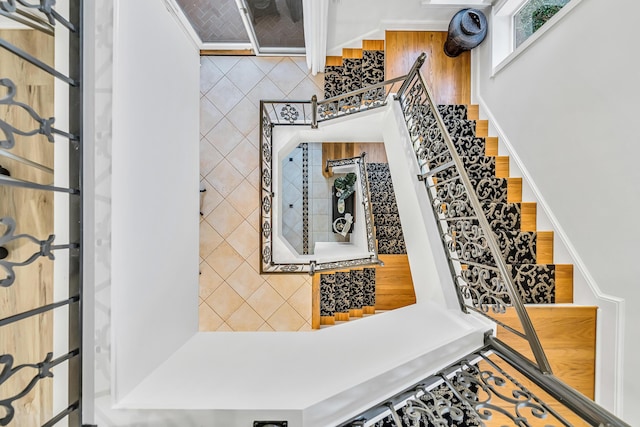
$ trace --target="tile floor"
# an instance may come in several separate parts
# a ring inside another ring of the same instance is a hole
[[[304,57],[202,57],[200,85],[200,176],[206,190],[203,202],[203,215],[200,225],[200,296],[199,315],[201,331],[311,331],[311,279],[309,275],[279,275],[263,276],[259,275],[259,205],[258,201],[259,169],[258,145],[259,141],[258,113],[259,99],[310,99],[313,94],[323,95],[323,75],[311,76],[307,71]]]

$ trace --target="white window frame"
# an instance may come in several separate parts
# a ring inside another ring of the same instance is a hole
[[[514,16],[528,0],[499,0],[494,6],[492,10],[492,51],[491,55],[493,68],[492,73],[494,76],[516,58],[530,46],[536,42],[542,35],[548,31],[583,0],[572,0],[564,6],[548,21],[539,29],[528,38],[519,46],[515,49],[515,37],[513,25]]]

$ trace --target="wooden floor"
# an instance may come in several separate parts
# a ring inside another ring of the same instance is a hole
[[[538,306],[528,305],[527,310],[555,376],[559,378],[591,399],[594,399],[595,358],[597,307],[587,306]],[[497,336],[501,340],[531,360],[535,360],[527,342],[502,328],[499,327]],[[504,323],[517,329],[521,329],[515,313],[513,309],[509,309],[501,319]]]
[[[436,103],[441,104],[470,104],[471,96],[470,52],[466,52],[455,58],[450,58],[444,53],[443,48],[447,33],[443,32],[408,31],[386,31],[386,40],[385,58],[386,62],[385,78],[390,79],[407,74],[416,60],[424,51],[427,55],[425,63],[421,70],[422,74],[433,93]]]
[[[16,279],[11,287],[0,287],[0,319],[53,302],[53,262],[41,257],[35,262],[25,267],[15,267]],[[26,233],[45,240],[53,231],[53,195],[47,192],[0,186],[0,217],[13,217],[17,223],[16,234]],[[0,328],[0,354],[11,354],[14,358],[14,365],[42,362],[47,353],[53,351],[53,316],[49,313],[28,318]],[[54,97],[53,78],[5,50],[0,48],[0,78],[9,78],[17,85],[16,99],[30,105],[43,117],[54,116]],[[39,426],[53,417],[52,398],[52,379],[48,378],[40,381],[28,395],[14,402],[16,413],[12,426]],[[53,64],[53,38],[31,30],[0,30],[0,37],[50,64]],[[44,136],[24,137],[16,135],[16,145],[10,152],[53,168],[53,144],[49,143]],[[15,178],[49,184],[54,180],[52,175],[0,155],[0,165],[8,169]],[[33,369],[24,369],[1,387],[0,399],[15,395],[24,388],[37,372]],[[0,117],[20,129],[27,130],[37,127],[23,110],[12,107],[1,106]],[[21,239],[6,246],[10,253],[7,259],[12,261],[25,260],[40,248]],[[2,86],[0,96],[4,96],[7,90]],[[0,234],[5,232],[4,226],[0,226]],[[4,271],[0,270],[2,277],[6,277]]]

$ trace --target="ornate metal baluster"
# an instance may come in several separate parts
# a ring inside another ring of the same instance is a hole
[[[7,274],[6,278],[0,280],[0,287],[9,287],[15,282],[15,275],[14,268],[29,265],[37,259],[41,257],[46,257],[51,260],[55,259],[54,255],[51,251],[60,249],[77,248],[78,244],[52,245],[56,235],[51,235],[45,240],[39,240],[31,235],[25,234],[15,235],[16,223],[14,219],[10,217],[0,218],[0,224],[5,225],[6,229],[4,233],[0,238],[0,247],[5,247],[5,245],[20,239],[25,239],[39,246],[39,250],[31,255],[28,259],[19,262],[9,261],[5,259],[0,259],[0,266],[4,269]]]
[[[0,356],[0,363],[3,367],[0,373],[0,386],[20,371],[29,368],[37,370],[37,372],[23,390],[12,396],[0,400],[0,407],[4,408],[5,413],[4,417],[0,418],[0,426],[5,426],[10,424],[15,415],[15,411],[13,403],[25,396],[35,387],[40,380],[53,377],[52,368],[69,359],[79,354],[79,350],[76,350],[53,360],[53,353],[48,353],[43,361],[35,364],[23,364],[13,367],[14,361],[13,355],[5,354]]]
[[[0,99],[0,105],[5,105],[8,107],[13,107],[20,108],[26,111],[29,115],[38,125],[38,127],[30,130],[21,130],[16,128],[4,120],[0,118],[0,130],[2,130],[5,139],[0,140],[0,147],[7,149],[13,148],[15,144],[14,134],[25,136],[32,136],[37,134],[41,134],[46,136],[49,142],[54,143],[54,134],[61,135],[73,141],[78,141],[77,137],[64,131],[60,131],[52,126],[56,118],[51,117],[46,119],[42,117],[30,106],[14,99],[18,89],[10,79],[4,78],[0,80],[0,86],[7,88],[6,95]]]

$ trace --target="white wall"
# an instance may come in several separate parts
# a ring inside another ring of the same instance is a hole
[[[341,55],[342,47],[360,47],[362,39],[384,39],[385,30],[434,30],[441,31],[446,30],[451,17],[459,10],[466,6],[461,4],[451,6],[439,4],[425,5],[419,0],[390,1],[386,0],[337,0],[329,3],[328,20],[328,32],[327,49],[328,55]]]
[[[117,376],[113,396],[119,400],[197,331],[198,249],[199,194],[198,189],[199,52],[169,14],[161,1],[116,1],[115,6],[115,22],[113,96],[113,108],[111,253],[112,259],[112,335],[118,338],[112,342],[112,362],[116,368]]]
[[[633,52],[637,36],[635,16],[640,12],[640,4],[630,0],[620,0],[613,8],[610,3],[584,0],[573,11],[492,78],[490,43],[485,43],[474,52],[478,66],[475,87],[479,101],[485,105],[510,142],[584,266],[601,292],[624,298],[627,309],[624,313],[624,371],[615,373],[623,382],[624,402],[622,417],[632,424],[640,424],[640,374],[634,364],[640,351],[640,343],[636,326],[640,323],[640,311],[633,306],[640,303],[640,283],[634,268],[639,254],[640,226],[636,219],[640,204],[640,169],[637,165],[640,149],[635,128],[640,94]],[[613,331],[604,329],[602,339],[609,339]]]

